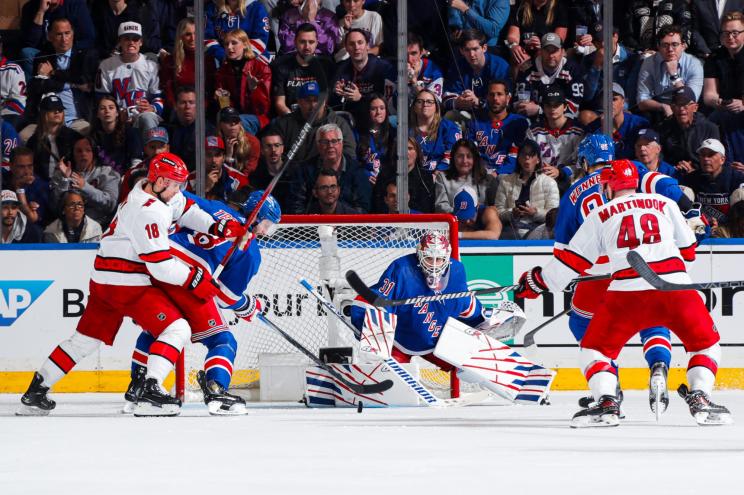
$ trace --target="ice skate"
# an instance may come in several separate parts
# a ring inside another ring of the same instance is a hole
[[[657,422],[659,421],[662,413],[666,411],[669,403],[669,397],[667,385],[667,380],[668,370],[666,364],[660,361],[653,364],[651,368],[649,384],[649,399],[651,411],[655,413]]]
[[[146,367],[142,366],[138,366],[134,372],[127,390],[124,395],[125,401],[122,411],[125,414],[129,414],[133,413],[137,402],[143,391],[144,387],[146,372]]]
[[[142,393],[138,400],[133,412],[135,417],[148,416],[175,416],[180,415],[181,401],[165,393],[160,386],[155,378],[146,378]]]
[[[578,404],[580,408],[587,409],[596,406],[596,402],[593,397],[594,396],[589,396],[583,397],[578,400]],[[623,391],[620,388],[618,383],[615,397],[619,408],[620,406],[619,419],[625,419],[625,415],[621,407],[624,397]]]
[[[620,417],[620,408],[617,400],[614,396],[606,395],[602,395],[600,399],[588,408],[582,409],[575,414],[571,420],[570,425],[573,428],[599,427],[618,426]]]
[[[240,397],[226,392],[219,384],[212,380],[207,382],[204,370],[197,373],[197,380],[204,396],[204,401],[208,408],[210,414],[215,415],[244,415],[248,412],[246,408],[245,401]]]
[[[733,423],[733,418],[729,410],[724,406],[718,405],[712,402],[707,394],[699,390],[692,390],[691,392],[685,384],[681,384],[678,389],[678,393],[687,403],[690,409],[690,412],[699,425],[724,425]]]
[[[37,371],[28,389],[21,399],[21,408],[15,412],[17,416],[43,416],[48,415],[50,411],[56,407],[56,402],[48,398],[47,394],[50,388],[42,386],[43,378]]]

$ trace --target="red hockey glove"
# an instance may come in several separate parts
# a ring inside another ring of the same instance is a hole
[[[240,308],[234,310],[235,314],[246,321],[251,322],[256,315],[263,313],[263,306],[261,300],[253,296],[249,296],[247,303]]]
[[[221,238],[231,238],[242,237],[248,229],[240,222],[230,219],[223,219],[216,222],[209,228],[209,234]]]
[[[201,267],[191,267],[190,273],[186,281],[183,286],[189,290],[198,298],[206,302],[214,298],[221,291],[209,273],[204,271]]]
[[[523,273],[519,280],[519,285],[514,294],[515,297],[530,299],[534,299],[544,292],[549,291],[542,277],[541,272],[542,268],[538,266],[530,270]]]

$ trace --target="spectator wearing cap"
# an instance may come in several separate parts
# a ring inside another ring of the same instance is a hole
[[[443,105],[447,111],[460,111],[473,112],[487,107],[487,85],[490,80],[504,80],[510,83],[509,64],[502,58],[488,52],[486,38],[483,33],[475,29],[466,29],[460,34],[458,46],[462,57],[455,61],[445,78]]]
[[[546,87],[541,98],[543,119],[537,124],[532,125],[526,134],[526,138],[534,141],[539,145],[543,163],[543,172],[560,183],[571,180],[574,176],[577,151],[578,145],[584,135],[584,130],[567,116],[568,102],[560,84]]]
[[[697,58],[685,52],[687,46],[682,37],[682,29],[675,25],[668,25],[660,29],[658,36],[657,52],[643,61],[639,72],[637,98],[638,106],[641,111],[651,114],[658,120],[671,115],[672,110],[669,104],[669,98],[676,88],[686,86],[690,88],[694,95],[694,101],[698,100],[702,94],[704,73],[702,64]]]
[[[700,167],[682,178],[681,184],[691,188],[695,193],[695,201],[701,203],[703,207],[703,213],[716,220],[718,224],[727,224],[730,205],[730,198],[735,191],[744,186],[744,173],[734,170],[730,165],[726,164],[726,152],[722,143],[716,139],[705,139],[698,148]]]
[[[615,154],[616,158],[623,158],[632,159],[635,153],[634,147],[639,131],[650,127],[650,122],[643,117],[625,111],[625,90],[617,83],[613,83],[612,87],[613,97],[612,103],[613,117],[613,128],[612,137],[615,144]],[[587,127],[587,132],[594,134],[602,133],[602,121],[605,119],[603,114],[601,119],[597,119],[591,122]]]
[[[527,140],[519,150],[517,157],[518,169],[513,173],[501,176],[495,198],[494,205],[498,211],[501,222],[505,227],[502,238],[523,239],[530,230],[545,222],[545,215],[550,209],[559,207],[559,189],[555,180],[539,172],[542,162],[539,145],[535,142]]]
[[[496,80],[488,82],[487,95],[487,108],[477,113],[474,119],[469,122],[467,133],[469,139],[473,140],[477,145],[480,153],[484,160],[488,173],[496,175],[513,173],[517,162],[514,157],[515,151],[522,145],[526,132],[530,125],[528,119],[518,114],[513,114],[508,111],[512,98],[512,94],[506,81]]]
[[[372,94],[390,95],[397,79],[396,73],[390,63],[370,53],[368,42],[368,34],[361,30],[354,28],[347,33],[344,39],[344,45],[349,55],[348,59],[339,63],[332,86],[331,106],[350,112],[356,121],[363,118],[365,109]],[[389,102],[389,108],[394,109],[394,102]]]
[[[43,95],[54,93],[62,100],[65,112],[65,125],[82,134],[87,135],[91,126],[88,121],[91,110],[93,82],[98,62],[95,50],[73,48],[75,35],[72,23],[67,18],[58,18],[51,23],[48,34],[49,46],[40,52],[40,56],[34,60],[33,77],[29,82],[28,91],[28,101],[29,107],[26,113],[27,121],[33,121],[37,115],[36,109]],[[22,137],[27,138],[35,131],[33,124],[23,130]]]
[[[676,26],[675,30],[680,34],[680,40],[689,46],[693,21],[691,14],[688,0],[629,0],[625,2],[615,1],[614,19],[621,27],[621,38],[630,49],[640,52],[652,53],[658,46],[658,40],[664,35],[665,29],[672,25]]]
[[[85,214],[85,198],[80,191],[72,189],[65,192],[60,199],[60,212],[58,218],[45,228],[43,235],[43,242],[48,243],[91,243],[100,241],[102,233],[101,225]]]
[[[0,34],[0,114],[5,122],[11,123],[14,128],[19,125],[24,115],[27,102],[26,89],[27,87],[26,76],[20,65],[11,62],[4,56],[2,34]]]
[[[119,187],[121,176],[109,166],[98,164],[95,150],[95,144],[90,137],[81,137],[74,144],[71,160],[60,160],[50,182],[52,198],[55,205],[60,205],[63,193],[72,189],[79,190],[83,195],[87,205],[86,214],[99,223],[103,227],[107,227],[112,217],[117,204],[119,193]]]
[[[450,0],[448,11],[448,25],[452,34],[453,41],[457,44],[459,35],[465,29],[477,29],[486,35],[488,48],[494,50],[500,42],[499,36],[508,21],[510,9],[509,0],[475,0],[467,2],[463,0]]]
[[[720,47],[715,50],[705,62],[704,71],[704,79],[703,100],[705,104],[719,112],[738,114],[744,111],[742,100],[744,93],[744,33],[744,15],[740,12],[733,12],[723,16],[721,23]]]
[[[744,11],[744,0],[734,0],[714,1],[709,0],[690,2],[693,25],[691,36],[691,52],[695,55],[701,58],[706,58],[713,54],[721,45],[721,30],[723,30],[722,24],[726,19],[729,14]]]
[[[302,32],[309,33],[308,26],[312,27],[315,34],[315,41],[312,54],[332,56],[341,41],[340,27],[334,12],[326,8],[317,0],[311,0],[292,7],[283,13],[278,21],[279,25],[277,32],[280,54],[290,54],[295,52],[299,49],[296,37]]]
[[[342,130],[336,125],[331,123],[321,126],[316,132],[314,141],[317,148],[317,158],[301,164],[294,168],[292,179],[290,205],[289,212],[298,214],[307,212],[311,198],[311,194],[320,170],[325,168],[333,170],[339,175],[340,183],[340,198],[350,206],[365,214],[371,211],[371,204],[372,188],[366,172],[355,159],[353,154],[344,153]]]
[[[308,214],[328,214],[332,215],[343,214],[357,214],[362,213],[360,210],[352,207],[340,198],[339,173],[333,169],[327,168],[321,168],[318,173],[312,191],[313,198],[308,207]]]
[[[225,60],[225,34],[234,29],[241,29],[247,33],[256,56],[268,64],[271,59],[268,49],[270,17],[262,2],[246,0],[215,0],[205,5],[205,12],[206,22],[204,35],[207,52],[217,60]]]
[[[29,0],[23,7],[21,11],[20,29],[23,48],[21,52],[21,59],[29,62],[21,63],[28,81],[32,76],[32,66],[31,62],[45,46],[48,41],[48,30],[53,20],[60,18],[65,18],[70,20],[76,33],[74,47],[78,49],[95,49],[96,28],[85,0]]]
[[[97,144],[98,159],[101,164],[111,166],[117,173],[122,174],[142,161],[143,153],[142,135],[136,130],[126,125],[126,113],[121,111],[115,98],[111,95],[106,95],[98,100],[96,107],[96,116],[93,118],[91,136]]]
[[[292,51],[275,59],[271,64],[272,74],[272,91],[274,110],[279,116],[289,114],[297,103],[297,93],[300,87],[310,82],[318,83],[321,95],[327,95],[329,79],[335,71],[335,63],[327,56],[318,54],[319,34],[315,24],[305,23],[298,27],[296,33],[292,33],[294,47]]]
[[[272,125],[282,137],[286,150],[290,149],[297,139],[303,126],[308,122],[317,105],[321,105],[311,131],[305,140],[298,148],[295,158],[296,163],[308,162],[317,157],[317,149],[314,143],[314,138],[318,128],[326,124],[335,124],[340,128],[343,134],[343,153],[355,157],[356,149],[356,140],[348,120],[328,106],[325,100],[319,103],[320,87],[318,83],[311,81],[301,86],[297,92],[297,109],[288,114],[278,117]]]
[[[672,116],[666,119],[656,128],[661,138],[662,149],[665,159],[675,166],[680,174],[685,174],[699,168],[699,164],[697,150],[703,141],[710,138],[719,139],[720,135],[718,127],[698,112],[698,104],[693,90],[686,85],[675,90],[671,100]]]
[[[122,22],[118,29],[118,46],[120,54],[111,56],[100,63],[97,74],[95,91],[99,97],[105,94],[113,94],[121,107],[127,109],[131,125],[139,129],[143,135],[146,130],[158,126],[162,120],[163,102],[160,86],[158,62],[150,59],[139,52],[143,46],[142,35],[142,26],[135,22]]]
[[[593,44],[596,49],[594,52],[582,57],[581,62],[585,75],[584,80],[584,96],[585,100],[582,104],[582,110],[586,109],[597,115],[602,109],[602,97],[603,65],[604,57],[606,52],[604,48],[603,33],[595,30],[592,35]],[[612,45],[613,81],[618,83],[623,88],[629,88],[625,95],[625,101],[631,109],[636,103],[636,91],[638,75],[641,63],[641,58],[639,54],[630,50],[619,41],[618,28],[613,28]],[[592,120],[588,118],[581,121]]]
[[[257,165],[260,152],[260,142],[254,135],[244,130],[242,123],[240,114],[237,109],[230,107],[226,107],[219,111],[216,135],[220,137],[224,142],[226,154],[225,161],[228,165],[248,176],[254,171]]]
[[[195,132],[196,108],[196,93],[194,88],[189,86],[185,86],[178,89],[176,93],[176,104],[173,122],[166,126],[169,133],[169,144],[172,152],[176,154],[182,158],[190,171],[196,170],[196,136]],[[216,133],[214,125],[207,121],[205,131],[207,135],[212,135]]]
[[[578,118],[579,104],[584,97],[584,76],[582,67],[578,62],[565,56],[561,39],[556,33],[547,33],[542,37],[539,55],[527,65],[520,69],[517,75],[517,96],[522,95],[514,105],[514,111],[535,120],[539,120],[542,103],[540,98],[548,86],[560,86],[566,98],[567,107],[566,112],[568,117],[574,119]]]
[[[431,173],[446,170],[450,167],[450,154],[452,147],[462,136],[460,129],[453,121],[442,117],[439,101],[435,94],[427,90],[421,90],[411,106],[409,114],[409,136],[413,137],[421,149],[423,156],[423,162],[425,169]]]
[[[150,160],[155,156],[162,153],[170,152],[169,137],[167,129],[163,127],[156,127],[145,132],[143,151],[143,160],[135,166],[128,169],[122,176],[121,184],[118,201],[120,203],[125,200],[136,182],[147,175],[149,167]]]
[[[28,139],[27,146],[35,152],[34,158],[35,174],[48,181],[60,158],[71,158],[73,143],[82,136],[78,132],[64,125],[65,119],[64,105],[61,99],[55,94],[50,94],[43,97],[39,105],[39,111],[36,128],[32,136]]]
[[[270,126],[260,134],[261,154],[257,167],[250,176],[250,182],[252,187],[265,190],[275,177],[281,170],[285,163],[284,158],[285,148],[282,136],[276,129]],[[274,187],[272,194],[279,203],[283,211],[289,211],[289,200],[292,195],[290,187],[290,181],[293,173],[293,169],[299,163],[293,161],[280,177]]]
[[[248,177],[241,172],[225,164],[225,145],[223,139],[217,136],[207,136],[205,144],[205,197],[208,199],[215,199],[226,202],[233,192],[248,186]],[[194,176],[194,172],[190,175]],[[194,186],[193,180],[192,187]]]
[[[544,35],[551,32],[557,34],[561,40],[565,40],[567,35],[568,20],[567,15],[568,11],[563,6],[561,0],[520,0],[518,4],[511,9],[509,18],[507,22],[508,30],[506,36],[506,44],[511,53],[512,61],[518,66],[526,62],[535,55],[541,47],[541,40]]]
[[[661,153],[660,136],[656,131],[650,128],[639,130],[634,148],[636,154],[631,158],[640,162],[649,170],[653,172],[658,172],[673,177],[677,177],[678,173],[675,167],[662,159]]]
[[[250,40],[245,32],[239,29],[228,32],[224,36],[224,41],[226,58],[217,73],[216,80],[215,100],[219,102],[221,107],[228,106],[235,108],[239,112],[242,124],[244,129],[255,136],[257,132],[268,124],[271,104],[270,96],[271,82],[271,71],[268,65],[262,60],[256,57],[250,44]],[[221,104],[224,99],[229,105]]]
[[[486,172],[483,162],[476,146],[472,141],[465,139],[460,139],[454,145],[451,151],[453,159],[452,164],[444,173],[435,175],[435,213],[453,213],[455,208],[454,198],[463,186],[470,186],[476,191],[477,205],[493,205],[496,189],[498,185],[498,179]]]
[[[49,196],[49,183],[34,173],[34,152],[28,148],[20,146],[13,149],[10,154],[10,161],[8,170],[2,170],[2,184],[3,188],[14,191],[17,195],[21,210],[30,222],[43,226],[51,220],[52,215]]]
[[[337,10],[337,14],[340,31],[340,37],[345,40],[347,34],[353,30],[357,30],[366,33],[366,39],[368,46],[369,54],[377,56],[380,54],[380,49],[383,42],[383,22],[380,14],[374,11],[364,9],[364,0],[341,0],[341,4]],[[351,50],[347,48],[345,41],[339,48],[334,57],[337,63],[347,59],[352,54]]]
[[[502,225],[496,207],[483,205],[478,203],[476,191],[470,186],[466,185],[461,188],[459,192],[455,195],[453,202],[454,206],[453,215],[457,218],[458,222],[459,238],[473,240],[497,240],[501,238],[502,232]]]
[[[39,243],[42,239],[42,231],[38,226],[29,221],[25,215],[21,210],[19,201],[15,192],[5,189],[0,192],[0,207],[1,213],[0,238],[0,244],[23,243]]]

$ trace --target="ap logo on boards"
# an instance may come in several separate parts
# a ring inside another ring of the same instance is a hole
[[[7,281],[0,281],[0,327],[9,327],[40,297],[53,282],[52,280],[42,281],[15,280]]]

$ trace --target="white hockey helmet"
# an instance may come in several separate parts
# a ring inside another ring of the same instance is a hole
[[[427,279],[427,285],[433,289],[438,289],[440,280],[445,276],[450,265],[451,246],[447,237],[442,233],[438,231],[431,231],[423,235],[417,248],[417,254],[419,265]]]

